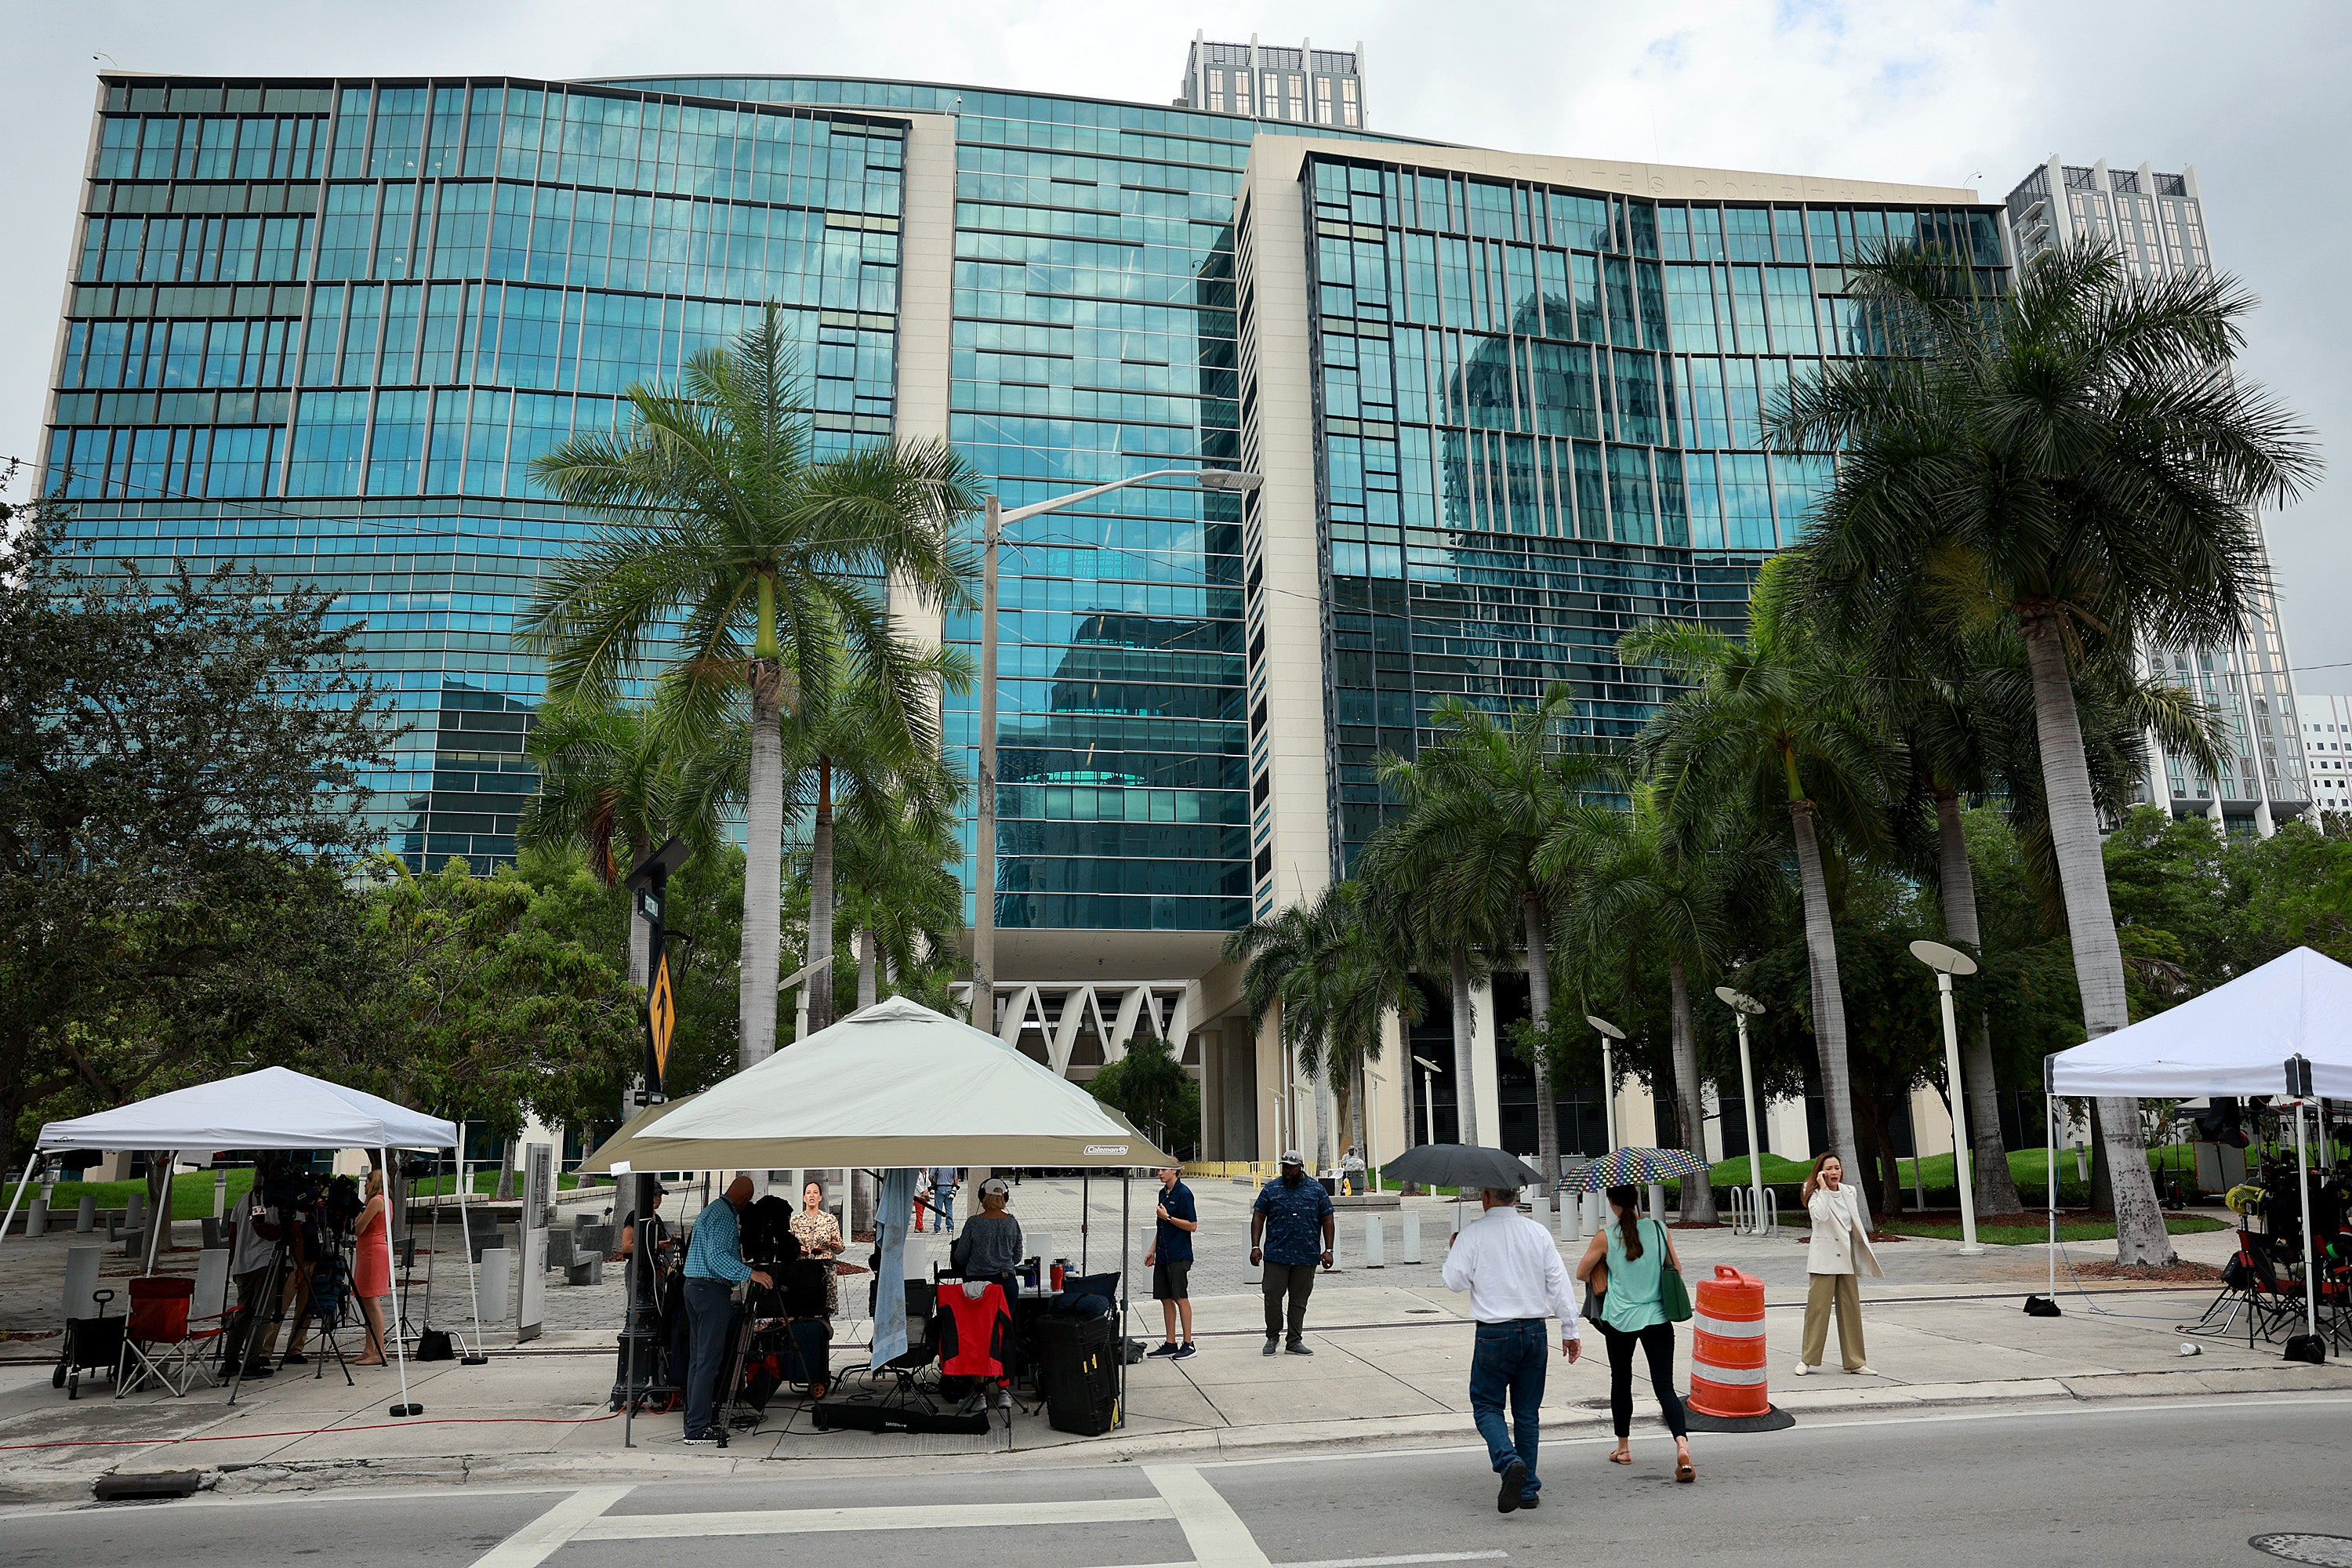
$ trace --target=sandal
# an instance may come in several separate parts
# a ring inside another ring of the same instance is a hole
[[[1695,1481],[1696,1474],[1694,1467],[1686,1451],[1678,1455],[1675,1479],[1679,1483],[1690,1483]]]
[[[1629,1447],[1620,1447],[1606,1456],[1610,1463],[1621,1465],[1630,1465],[1632,1461]]]

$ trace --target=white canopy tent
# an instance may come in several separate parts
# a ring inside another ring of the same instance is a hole
[[[273,1067],[170,1092],[108,1111],[45,1125],[36,1142],[36,1153],[59,1150],[142,1151],[165,1153],[174,1161],[181,1151],[374,1148],[389,1182],[391,1151],[455,1148],[460,1136],[456,1123],[414,1111],[387,1100],[282,1068]],[[394,1415],[420,1414],[423,1407],[408,1400],[398,1291],[394,1289],[392,1334],[403,1395]],[[163,1212],[149,1219],[147,1268],[152,1270],[169,1216],[168,1165]],[[31,1180],[37,1160],[29,1160],[0,1232],[3,1237]],[[392,1274],[398,1274],[388,1214],[384,1241]]]
[[[1120,1330],[1124,1335],[1128,1311],[1128,1231],[1124,1172],[1173,1163],[1113,1108],[992,1035],[902,998],[889,998],[854,1014],[693,1097],[641,1113],[580,1166],[582,1173],[860,1166],[901,1170],[933,1164],[1118,1169],[1122,1173]],[[897,1253],[885,1245],[884,1280],[888,1280]],[[878,1365],[885,1348],[877,1318],[875,1357]]]
[[[2303,946],[2270,963],[2164,1012],[2045,1059],[2046,1095],[2183,1099],[2211,1095],[2288,1097],[2294,1102],[2298,1170],[2305,1169],[2304,1097],[2352,1098],[2352,969]],[[2056,1139],[2050,1139],[2049,1199],[2053,1291],[2057,1237]],[[2290,1087],[2300,1067],[2307,1067],[2308,1086],[2299,1097]],[[2312,1267],[2310,1226],[2303,1226],[2306,1279]],[[2304,1173],[2304,1199],[2308,1215],[2308,1172]]]
[[[617,1157],[624,1170],[748,1170],[834,1166],[911,1167],[932,1164],[1130,1169],[1169,1163],[1167,1157],[1115,1110],[993,1036],[901,997],[866,1008],[635,1126],[635,1134],[608,1142],[579,1168],[583,1174],[610,1173]]]

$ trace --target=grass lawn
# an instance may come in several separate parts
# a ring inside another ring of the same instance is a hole
[[[1983,1243],[2011,1246],[2045,1244],[2048,1239],[2048,1226],[2046,1221],[2031,1225],[1979,1225],[1979,1239]],[[1899,1215],[1875,1217],[1879,1226],[1901,1235],[1956,1240],[1961,1239],[1961,1228],[1957,1223],[1947,1224],[1921,1221]],[[2113,1219],[2070,1221],[2062,1216],[2058,1234],[2063,1242],[2115,1240],[2116,1226]],[[2167,1215],[2167,1227],[2169,1235],[2187,1235],[2226,1228],[2221,1222],[2205,1215]]]
[[[52,1226],[62,1215],[68,1226],[83,1194],[95,1195],[99,1209],[126,1209],[130,1194],[147,1190],[144,1179],[110,1182],[60,1181],[52,1198]],[[215,1175],[212,1171],[176,1173],[173,1181],[172,1210],[174,1220],[197,1218],[213,1215]],[[231,1169],[227,1173],[227,1204],[231,1208],[251,1186],[251,1169]],[[37,1184],[27,1193],[27,1202],[39,1192]]]

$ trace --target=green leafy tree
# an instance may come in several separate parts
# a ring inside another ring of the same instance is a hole
[[[738,1048],[746,1066],[772,1051],[780,963],[782,821],[786,787],[783,718],[826,701],[845,672],[886,699],[866,717],[877,728],[906,727],[933,697],[923,654],[897,633],[881,583],[930,609],[967,604],[971,564],[952,529],[980,500],[970,468],[941,441],[881,443],[820,458],[801,375],[777,309],[770,306],[730,350],[707,350],[690,360],[679,388],[633,385],[625,435],[581,435],[533,461],[537,479],[561,499],[613,524],[581,553],[551,564],[520,624],[519,642],[546,658],[551,695],[609,700],[632,681],[662,671],[676,720],[707,743],[749,719],[745,799],[748,847]]]
[[[1121,1110],[1132,1124],[1167,1152],[1181,1159],[1198,1148],[1201,1119],[1200,1087],[1174,1055],[1165,1039],[1139,1036],[1118,1060],[1102,1067],[1087,1084],[1088,1090],[1098,1100]]]
[[[368,844],[362,770],[385,765],[394,735],[379,695],[350,671],[356,626],[334,625],[329,597],[224,567],[208,577],[89,574],[45,549],[39,513],[7,575],[0,575],[0,1142],[12,1143],[37,1108],[68,1096],[71,1110],[100,1109],[201,1079],[240,1059],[268,1058],[340,1026],[331,1000],[347,978],[348,944],[334,939],[340,896],[333,860]],[[287,948],[288,939],[317,939],[316,950]]]
[[[2112,248],[2085,245],[2036,260],[1997,301],[1975,294],[1970,272],[1937,252],[1886,253],[1849,270],[1851,288],[1886,325],[1896,356],[1837,362],[1791,389],[1770,414],[1774,439],[1786,449],[1839,452],[1838,477],[1803,542],[1824,583],[1860,616],[1964,626],[2005,617],[2023,639],[2031,672],[2047,811],[2087,1034],[2095,1038],[2130,1021],[2126,969],[2105,879],[2101,834],[2073,676],[2087,636],[2135,646],[2212,647],[2234,640],[2255,605],[2266,574],[2256,509],[2291,498],[2316,470],[2307,436],[2278,405],[2230,374],[2253,297],[2233,279],[2206,273],[2137,279]],[[2174,1256],[2140,1147],[2138,1107],[2120,1097],[2100,1103],[2100,1131],[2116,1177],[2117,1259],[2127,1264],[2166,1264]]]

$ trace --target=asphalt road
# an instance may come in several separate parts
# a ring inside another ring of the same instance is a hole
[[[10,1510],[0,1516],[0,1564],[156,1563],[181,1568],[247,1568],[316,1561],[491,1568],[638,1568],[651,1560],[740,1564],[931,1561],[970,1568],[1368,1568],[1439,1563],[1650,1564],[1727,1560],[1745,1564],[2191,1564],[2255,1568],[2278,1561],[2247,1546],[2250,1536],[2282,1531],[2352,1536],[2352,1397],[2305,1395],[2270,1399],[2168,1400],[1812,1421],[1780,1434],[1696,1438],[1697,1484],[1672,1483],[1669,1443],[1654,1427],[1636,1428],[1634,1467],[1607,1467],[1605,1440],[1566,1440],[1545,1450],[1543,1509],[1499,1517],[1482,1451],[1336,1452],[1194,1465],[1160,1462],[951,1471],[898,1465],[856,1479],[814,1479],[779,1466],[773,1481],[669,1482],[543,1490],[373,1491]]]

